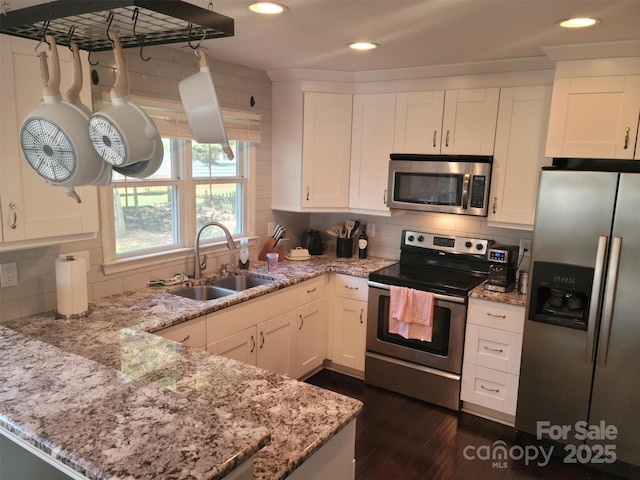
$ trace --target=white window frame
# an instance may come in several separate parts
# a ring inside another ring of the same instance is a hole
[[[115,232],[113,202],[113,188],[124,187],[124,183],[113,183],[108,186],[99,188],[103,258],[102,266],[105,275],[124,272],[140,268],[156,266],[171,261],[192,260],[196,229],[195,202],[195,186],[204,182],[193,179],[191,169],[191,159],[189,155],[179,167],[178,179],[158,180],[159,185],[178,185],[178,228],[180,233],[177,245],[119,255],[115,255]],[[243,206],[242,213],[243,233],[232,236],[238,242],[241,238],[248,238],[250,247],[256,245],[255,226],[256,155],[256,145],[252,142],[248,144],[246,165],[240,166],[238,175],[242,177]],[[182,110],[182,105],[178,102],[132,97],[132,101],[144,107],[167,109],[176,113],[175,118],[167,122],[156,122],[163,138],[190,136]],[[251,113],[223,109],[223,118],[226,114],[231,117],[232,129],[226,128],[229,136],[234,134],[243,138],[237,141],[260,138],[259,125],[260,115]],[[226,238],[222,235],[210,241],[202,240],[201,244],[208,252],[215,253],[227,250]],[[238,183],[237,177],[225,178],[212,178],[210,183]],[[234,129],[233,122],[237,126],[242,124],[246,119],[248,133],[253,128],[252,135],[245,135],[242,129]],[[127,187],[144,184],[144,182],[132,181]],[[171,125],[175,122],[175,131],[171,132]],[[256,120],[258,125],[257,136],[255,136]]]

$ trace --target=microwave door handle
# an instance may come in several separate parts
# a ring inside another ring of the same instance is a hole
[[[465,173],[464,177],[462,191],[462,208],[465,210],[469,209],[468,208],[469,186],[470,179],[470,175]]]

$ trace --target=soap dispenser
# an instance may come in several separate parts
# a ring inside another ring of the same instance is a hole
[[[250,264],[249,258],[250,254],[248,246],[248,239],[242,238],[240,242],[241,247],[239,253],[239,269],[248,269]]]

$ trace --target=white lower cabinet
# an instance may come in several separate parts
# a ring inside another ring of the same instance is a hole
[[[479,299],[471,298],[469,302],[465,342],[461,392],[461,398],[465,410],[497,419],[505,423],[512,424],[515,416],[524,323],[524,307]]]
[[[333,277],[334,297],[332,324],[332,361],[334,365],[345,367],[356,370],[356,374],[363,375],[366,345],[367,311],[367,300],[368,290],[367,279],[338,274]]]
[[[326,346],[327,324],[325,296],[326,275],[306,281],[298,285],[298,307],[295,313],[295,326],[292,337],[293,364],[291,368],[293,378],[302,378],[322,365],[325,358]]]

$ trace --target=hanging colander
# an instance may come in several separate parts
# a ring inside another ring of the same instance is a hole
[[[92,115],[89,121],[89,136],[94,149],[107,162],[112,165],[115,171],[131,177],[144,178],[156,172],[162,163],[164,151],[162,141],[155,125],[148,115],[139,107],[129,100],[129,85],[124,56],[118,34],[112,33],[116,68],[116,80],[111,92],[112,105]]]

